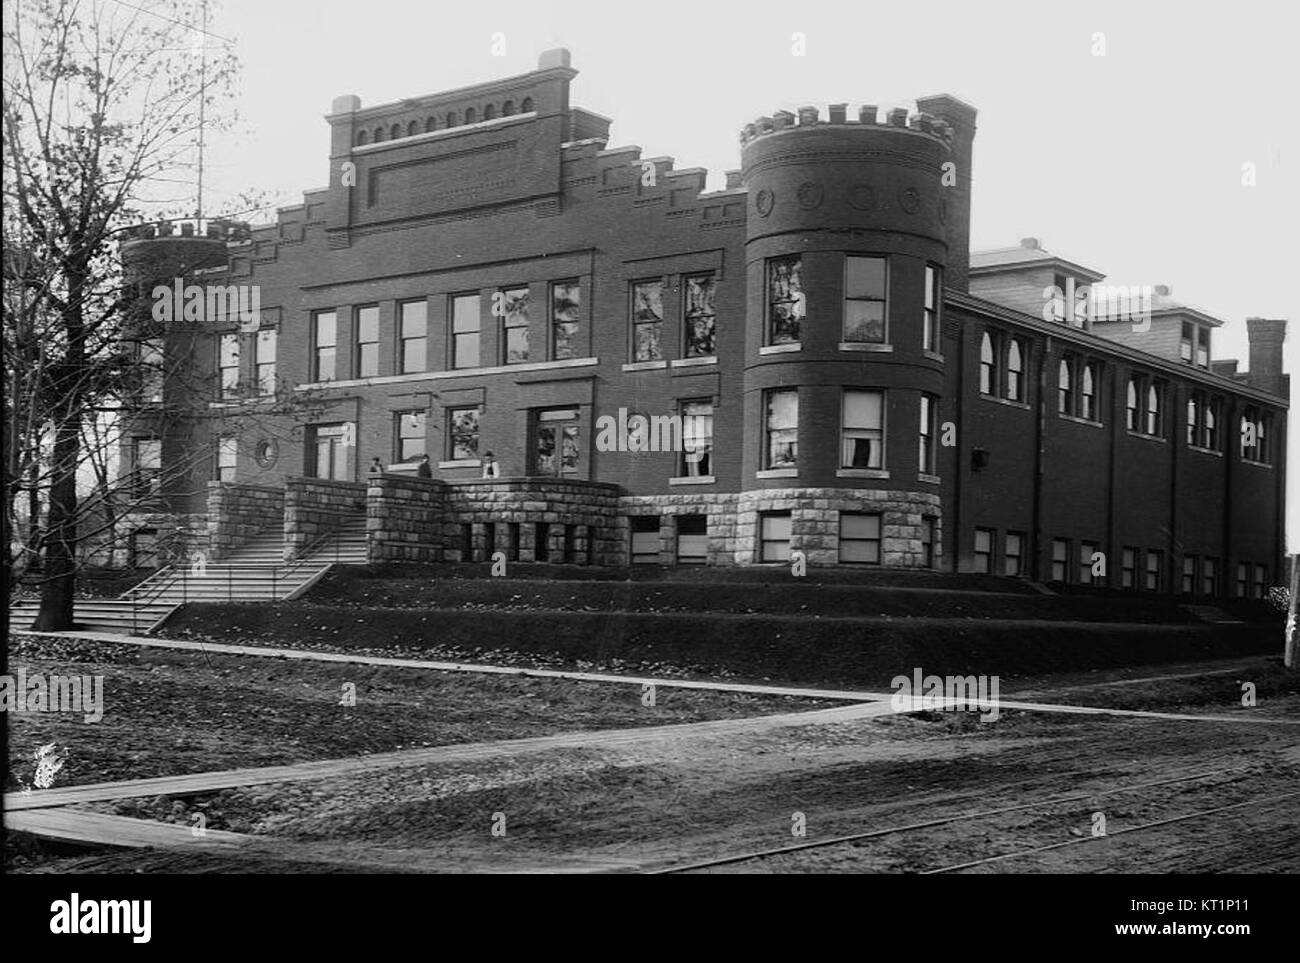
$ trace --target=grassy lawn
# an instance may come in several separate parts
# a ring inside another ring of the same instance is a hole
[[[8,792],[32,784],[35,750],[51,743],[68,752],[54,786],[282,764],[428,746],[519,738],[574,731],[660,725],[767,714],[828,706],[818,701],[658,688],[654,707],[643,705],[640,687],[182,652],[75,640],[58,640],[19,636],[10,640],[9,672],[103,676],[104,718],[89,724],[73,713],[10,713]],[[340,705],[348,685],[355,687],[355,706]]]

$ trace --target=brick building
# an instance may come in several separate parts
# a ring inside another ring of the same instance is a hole
[[[178,423],[126,442],[134,466],[185,465],[159,485],[155,519],[175,518],[217,557],[252,531],[284,525],[289,553],[351,513],[366,512],[372,561],[508,558],[606,564],[784,564],[799,550],[810,565],[871,564],[989,572],[1207,596],[1258,594],[1281,571],[1288,378],[1280,370],[1285,321],[1250,318],[1250,373],[1211,359],[1208,340],[1221,321],[1155,292],[1125,302],[1096,296],[1105,276],[1026,241],[1009,250],[969,253],[970,174],[976,110],[947,94],[917,100],[918,112],[838,105],[760,118],[741,132],[741,165],[718,191],[705,192],[706,172],[609,144],[609,119],[569,104],[570,57],[558,49],[524,75],[373,107],[340,96],[328,116],[330,184],[250,233],[220,224],[140,229],[122,247],[142,291],[181,275],[186,283],[257,290],[252,320],[210,305],[182,347],[206,386]],[[500,478],[481,478],[487,450],[500,464]],[[417,478],[415,464],[427,453],[433,479]]]

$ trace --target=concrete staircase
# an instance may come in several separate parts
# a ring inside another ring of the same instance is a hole
[[[226,560],[199,565],[167,566],[116,599],[76,600],[74,618],[79,627],[89,630],[128,634],[147,634],[162,624],[179,605],[189,602],[262,602],[289,600],[303,593],[335,564],[367,564],[365,517],[348,517],[336,531],[325,536],[309,547],[299,558],[287,563],[283,560],[284,540],[279,530],[262,533],[234,551]],[[10,627],[30,628],[40,608],[37,601],[21,601],[10,606]]]

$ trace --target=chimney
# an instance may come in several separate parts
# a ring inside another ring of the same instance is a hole
[[[544,70],[554,68],[571,68],[571,62],[570,51],[566,48],[561,47],[544,51],[539,55],[538,70]]]
[[[919,98],[916,102],[918,110],[945,122],[953,130],[951,159],[956,165],[956,186],[943,188],[947,193],[945,232],[949,249],[945,276],[945,284],[963,292],[969,291],[971,182],[976,109],[947,93]]]
[[[1282,347],[1285,340],[1287,321],[1283,319],[1270,319],[1251,317],[1246,320],[1249,345],[1249,370],[1246,378],[1252,386],[1278,394],[1285,392],[1282,370]]]

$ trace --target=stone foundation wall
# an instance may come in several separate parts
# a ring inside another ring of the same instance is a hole
[[[310,478],[291,478],[286,481],[284,508],[285,559],[292,560],[323,535],[336,530],[345,517],[358,517],[366,514],[367,486],[361,483]]]
[[[245,484],[214,482],[208,482],[207,501],[208,507],[206,544],[204,548],[209,560],[217,561],[225,557],[233,550],[264,530],[280,530],[284,527],[286,493],[284,489]]]
[[[437,562],[445,560],[447,483],[439,480],[391,474],[384,474],[369,478],[366,504],[369,563],[406,562]]]
[[[621,542],[617,532],[619,521],[619,487],[603,483],[566,479],[477,480],[446,485],[446,517],[442,531],[445,561],[487,561],[499,550],[510,561],[537,562],[544,553],[547,561],[605,565],[623,563],[616,559]],[[547,525],[545,546],[538,546],[538,523]]]
[[[625,516],[646,515],[660,515],[660,565],[673,565],[677,564],[677,517],[683,515],[706,515],[708,536],[707,565],[726,566],[735,564],[736,510],[739,495],[735,493],[709,492],[692,492],[679,494],[648,496],[626,496],[619,499],[620,514]],[[630,525],[624,517],[620,525],[621,543],[617,551],[620,561],[612,564],[628,564],[632,540]]]
[[[938,494],[889,490],[801,488],[745,492],[738,497],[735,545],[735,563],[743,566],[759,562],[759,514],[771,511],[791,511],[791,551],[803,551],[809,565],[839,565],[839,512],[872,512],[881,514],[881,565],[888,567],[923,567],[922,518],[929,515],[935,519],[934,566],[939,567],[942,523],[940,500]]]

